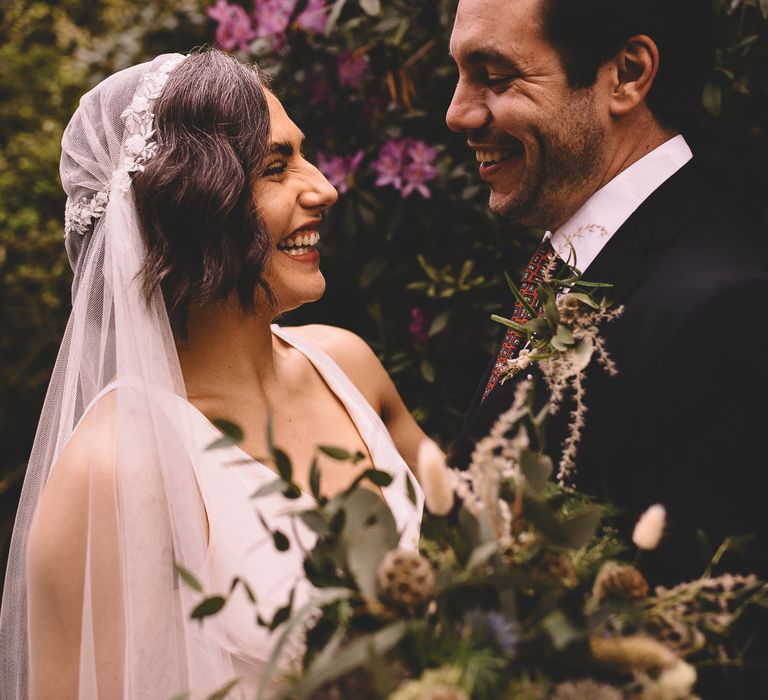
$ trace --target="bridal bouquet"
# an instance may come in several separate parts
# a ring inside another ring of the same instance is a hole
[[[298,610],[289,603],[269,620],[257,619],[281,635],[260,687],[278,698],[428,700],[623,700],[693,700],[698,668],[739,663],[731,634],[757,606],[768,607],[768,585],[752,576],[710,575],[670,588],[651,589],[635,564],[642,551],[655,548],[663,534],[665,515],[663,505],[652,506],[636,524],[631,543],[622,541],[611,524],[612,510],[567,485],[567,465],[578,441],[579,421],[574,422],[559,470],[539,448],[548,411],[566,389],[578,393],[582,374],[593,356],[609,372],[616,371],[600,342],[597,327],[618,314],[595,300],[592,287],[575,276],[557,282],[548,277],[538,291],[544,300],[544,315],[519,328],[529,337],[529,351],[510,363],[510,375],[539,361],[552,398],[549,406],[535,412],[531,381],[518,381],[514,401],[486,437],[478,442],[467,471],[450,470],[435,443],[422,444],[417,473],[427,501],[418,550],[401,548],[394,518],[386,504],[365,482],[382,488],[393,481],[387,473],[370,466],[343,492],[330,499],[322,495],[319,471],[313,466],[310,482],[316,505],[295,515],[318,536],[314,547],[304,555],[304,569],[316,596]],[[253,497],[280,492],[290,500],[299,496],[288,455],[268,440],[278,477]],[[286,674],[279,662],[286,640],[303,629],[306,647],[299,667]],[[218,612],[227,602],[227,596],[207,596],[192,614],[200,619]],[[324,445],[318,449],[335,459],[359,464],[363,456]],[[283,550],[290,545],[284,533],[274,531],[275,547]],[[407,482],[408,497],[416,503],[416,486]],[[193,586],[194,578],[182,569],[181,575]]]

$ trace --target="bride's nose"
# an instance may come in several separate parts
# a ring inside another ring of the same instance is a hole
[[[311,209],[320,208],[326,208],[331,206],[338,200],[338,192],[316,166],[307,162],[308,171],[307,184],[301,196],[301,204],[307,208]]]

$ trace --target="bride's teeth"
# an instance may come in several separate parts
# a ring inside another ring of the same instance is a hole
[[[303,235],[298,234],[282,241],[278,244],[278,248],[287,252],[293,255],[300,255],[306,253],[311,248],[317,245],[320,239],[319,232],[313,231]]]

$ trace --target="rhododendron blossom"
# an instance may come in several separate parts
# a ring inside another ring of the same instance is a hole
[[[329,156],[323,153],[318,153],[317,160],[318,169],[324,174],[335,188],[342,194],[347,192],[356,172],[361,164],[364,153],[362,150],[358,150],[354,155],[348,156],[343,156],[337,155]]]
[[[218,47],[226,51],[230,51],[236,48],[245,52],[249,50],[251,41],[258,36],[252,25],[250,17],[241,6],[234,4],[229,4],[224,0],[217,0],[216,4],[207,10],[207,15],[218,23],[215,34],[215,42]]]

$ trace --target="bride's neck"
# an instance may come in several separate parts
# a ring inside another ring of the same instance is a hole
[[[277,379],[275,351],[270,327],[272,318],[254,313],[244,313],[236,303],[227,302],[190,310],[186,339],[177,338],[177,349],[188,395],[193,396],[226,393],[233,388],[260,386],[266,388]]]

